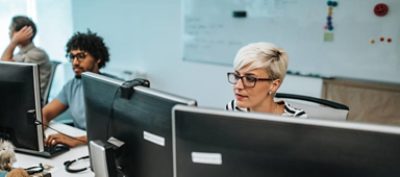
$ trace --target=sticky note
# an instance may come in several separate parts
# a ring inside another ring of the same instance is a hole
[[[324,35],[324,40],[325,42],[329,42],[333,41],[334,37],[333,33],[329,32],[325,32]]]

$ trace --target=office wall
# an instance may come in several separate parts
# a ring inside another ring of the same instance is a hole
[[[356,0],[338,1],[338,6],[333,8],[331,12],[331,21],[327,22],[328,9],[327,1],[315,0],[260,0],[254,1],[210,0],[185,0],[183,11],[185,32],[184,58],[188,60],[224,64],[230,64],[235,51],[247,43],[262,40],[267,40],[284,47],[291,57],[292,66],[288,68],[293,72],[330,77],[346,77],[400,83],[400,47],[399,42],[400,30],[400,4],[398,0]],[[381,17],[374,14],[374,6],[379,3],[386,3],[390,10],[386,16]],[[233,13],[238,11],[246,13],[246,17],[234,18]],[[335,29],[333,31],[325,30],[323,26],[331,26]]]
[[[71,0],[60,0],[56,1],[50,0],[37,0],[36,3],[36,18],[38,26],[38,34],[40,46],[44,48],[48,52],[51,59],[61,61],[65,61],[65,45],[67,41],[72,33],[73,28],[72,23],[71,4]]]
[[[95,1],[87,0],[76,0],[72,2],[72,10],[74,31],[85,31],[89,28],[103,36],[110,49],[111,57],[111,61],[106,68],[106,71],[119,75],[125,70],[144,73],[151,82],[151,87],[184,96],[197,99],[200,106],[218,107],[223,108],[227,102],[233,98],[232,87],[226,82],[226,72],[231,71],[231,67],[182,61],[182,34],[183,32],[180,0],[119,0],[115,1],[99,0]],[[313,96],[320,96],[322,83],[321,79],[288,76],[280,91],[302,93]]]
[[[37,45],[42,48],[46,50],[51,60],[54,60],[63,62],[67,62],[65,58],[65,45],[68,40],[73,32],[72,14],[71,5],[71,0],[38,0],[32,5],[35,5],[35,12],[34,12],[38,28]],[[50,99],[54,98],[59,92],[66,81],[73,76],[69,62],[65,64],[59,66],[57,70],[50,94]]]

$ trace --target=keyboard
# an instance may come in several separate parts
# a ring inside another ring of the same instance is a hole
[[[60,144],[57,144],[57,145],[49,147],[44,146],[44,151],[30,150],[29,149],[17,148],[14,150],[17,152],[29,154],[43,157],[47,158],[51,158],[61,154],[65,152],[69,151],[70,148],[68,146]]]
[[[42,152],[45,157],[53,157],[63,153],[67,151],[69,151],[70,148],[67,146],[62,144],[58,144],[54,146],[48,146],[50,147],[45,146],[44,148],[44,152]]]

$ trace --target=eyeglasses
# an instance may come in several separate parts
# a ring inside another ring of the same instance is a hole
[[[241,76],[240,75],[235,73],[230,72],[228,73],[227,74],[228,82],[234,85],[235,84],[240,80],[242,80],[242,82],[245,88],[250,88],[254,87],[257,81],[272,81],[275,79],[271,78],[258,78],[251,75],[247,75]]]
[[[83,61],[86,57],[87,56],[86,52],[80,52],[76,54],[75,55],[71,53],[69,53],[65,56],[70,60],[71,64],[73,62],[75,58],[78,59],[79,62]]]

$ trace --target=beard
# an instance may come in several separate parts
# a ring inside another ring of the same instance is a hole
[[[82,78],[81,74],[82,76],[82,73],[87,72],[94,72],[94,70],[96,63],[94,63],[94,64],[90,66],[90,67],[86,69],[81,67],[78,65],[74,67],[73,68],[73,69],[77,68],[81,70],[80,74],[75,74],[75,78],[77,79],[81,79]]]

